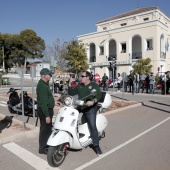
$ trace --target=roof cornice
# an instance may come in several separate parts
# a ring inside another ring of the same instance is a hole
[[[96,23],[96,25],[107,22],[112,21],[119,19],[128,17],[133,16],[139,14],[146,13],[147,12],[159,10],[159,11],[161,10],[157,7],[148,7],[146,8],[138,8],[134,10],[121,14],[111,17],[107,19],[105,19]]]

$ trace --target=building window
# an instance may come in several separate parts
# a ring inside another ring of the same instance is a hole
[[[100,46],[99,49],[100,47],[100,51],[99,55],[104,55],[104,46]]]
[[[145,18],[142,20],[147,21],[149,20],[149,18]]]
[[[126,53],[126,43],[121,43],[121,53]]]
[[[148,39],[146,40],[147,44],[147,50],[153,50],[153,40],[152,39]]]
[[[103,30],[107,30],[107,27],[103,27]]]
[[[128,24],[126,23],[122,23],[121,26],[126,26]]]

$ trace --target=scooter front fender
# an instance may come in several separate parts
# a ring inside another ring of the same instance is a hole
[[[55,146],[65,143],[70,143],[68,144],[72,145],[72,138],[68,132],[64,131],[57,131],[59,132],[56,131],[52,132],[52,133],[49,138],[47,142],[47,145],[51,146]]]

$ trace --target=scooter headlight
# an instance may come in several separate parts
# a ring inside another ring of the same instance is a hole
[[[34,105],[35,111],[37,108],[37,104]]]
[[[65,101],[65,105],[67,105],[67,106],[72,104],[72,98],[70,97],[66,97],[64,103]]]

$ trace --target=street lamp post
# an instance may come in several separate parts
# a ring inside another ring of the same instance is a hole
[[[112,68],[112,75],[113,89],[113,93],[115,91],[114,88],[114,78],[115,80],[114,76],[115,72],[114,74],[116,63],[116,61],[114,57],[111,63],[110,61],[110,68]]]
[[[4,57],[4,45],[2,45],[2,49],[3,61],[3,72],[5,72],[5,68]]]
[[[160,65],[161,69],[161,77],[162,75],[162,69],[163,65]]]
[[[0,47],[2,47],[2,51],[3,63],[3,72],[5,72],[5,62],[4,61],[5,57],[5,53],[4,55],[5,51],[5,44],[3,40],[1,41],[0,42]]]

